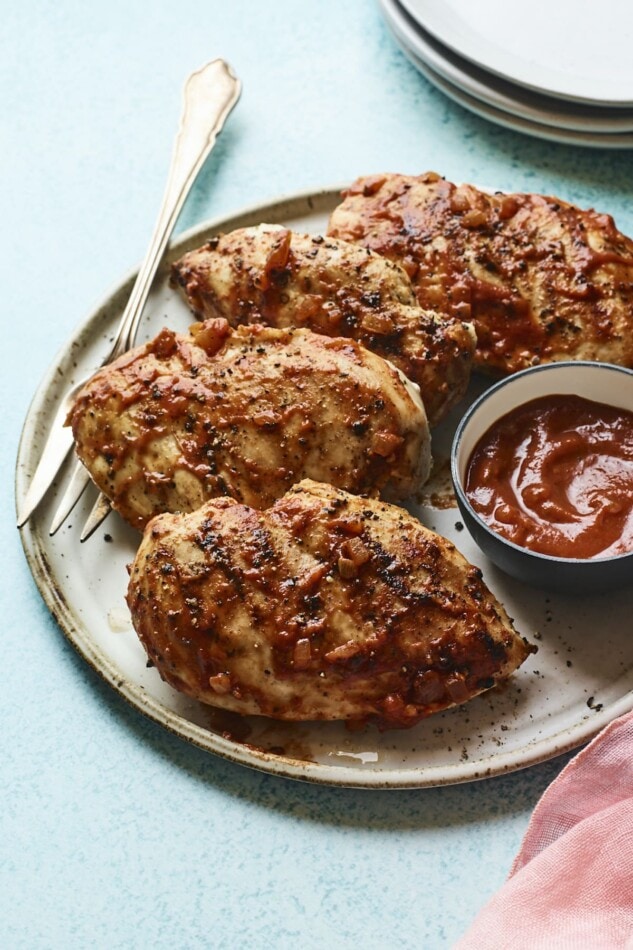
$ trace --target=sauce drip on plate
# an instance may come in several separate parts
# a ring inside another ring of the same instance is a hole
[[[478,442],[468,462],[465,483],[466,494],[478,515],[495,531],[520,546],[552,556],[583,559],[621,554],[633,549],[633,412],[591,401],[578,396],[556,394],[532,400],[513,410],[495,423]]]

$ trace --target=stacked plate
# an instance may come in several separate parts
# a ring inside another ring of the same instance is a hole
[[[378,0],[387,23],[401,49],[424,76],[450,98],[475,113],[501,125],[548,140],[604,148],[633,148],[633,7],[628,0],[533,0],[527,5],[498,0]]]

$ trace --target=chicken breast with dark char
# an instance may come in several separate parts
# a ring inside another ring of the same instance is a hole
[[[633,368],[633,242],[618,231],[611,216],[581,209],[559,199],[535,194],[490,193],[468,185],[454,185],[433,172],[417,177],[389,173],[359,179],[344,193],[342,203],[332,214],[328,231],[332,238],[356,242],[404,266],[415,287],[419,305],[474,323],[477,335],[475,367],[493,374],[508,374],[542,362],[572,359],[601,360]]]
[[[430,437],[424,409],[417,390],[396,369],[352,340],[329,339],[306,330],[279,330],[258,326],[232,329],[224,319],[217,319],[194,325],[187,336],[164,330],[151,343],[136,348],[99,371],[79,394],[69,418],[79,456],[99,488],[128,522],[139,528],[160,511],[191,511],[211,498],[226,495],[255,507],[267,507],[297,481],[307,476],[326,481],[353,492],[379,494],[398,500],[418,492],[430,470]]]
[[[211,501],[192,514],[158,516],[148,525],[130,573],[128,601],[136,633],[163,679],[173,687],[205,703],[243,714],[257,714],[284,720],[373,720],[383,727],[406,727],[433,713],[463,703],[508,677],[534,649],[516,632],[504,609],[483,583],[480,570],[468,563],[449,541],[427,529],[403,509],[305,479],[264,512],[225,498]]]
[[[301,234],[269,224],[235,231],[210,240],[206,245],[185,255],[172,269],[173,283],[180,287],[197,317],[225,317],[232,325],[261,323],[277,327],[301,326],[326,335],[353,338],[398,367],[406,376],[419,385],[430,424],[434,425],[462,398],[468,384],[475,341],[473,328],[454,316],[441,316],[418,305],[410,282],[403,268],[349,242]]]

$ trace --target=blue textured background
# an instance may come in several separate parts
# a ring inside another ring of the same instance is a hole
[[[28,572],[14,524],[12,485],[18,438],[30,398],[58,348],[108,289],[142,257],[161,197],[186,74],[217,55],[229,60],[245,85],[242,99],[181,218],[179,230],[212,216],[289,192],[351,180],[362,172],[436,170],[450,178],[514,189],[545,191],[613,213],[622,230],[633,231],[630,197],[631,153],[598,151],[541,142],[491,125],[448,101],[416,73],[392,41],[373,2],[367,0],[166,2],[31,0],[4,7],[0,72],[1,115],[3,329],[7,345],[0,382],[2,439],[2,625],[0,709],[0,943],[7,948],[387,947],[448,948],[506,875],[534,805],[564,759],[480,784],[418,791],[364,792],[296,784],[238,767],[188,746],[132,711],[76,656],[50,618]]]

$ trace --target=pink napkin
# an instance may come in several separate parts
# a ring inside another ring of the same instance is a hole
[[[483,909],[465,935],[454,946],[454,950],[535,950],[606,950],[633,949],[633,713],[629,713],[610,724],[565,767],[538,802],[507,881]]]

